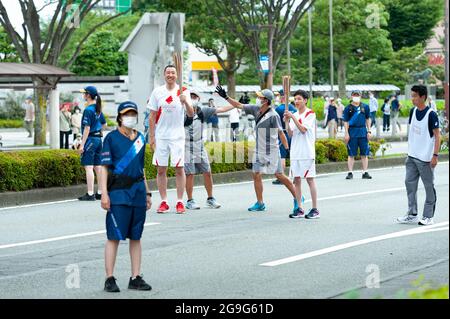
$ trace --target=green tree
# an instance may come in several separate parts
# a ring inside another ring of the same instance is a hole
[[[20,8],[23,20],[20,34],[12,23],[10,13],[0,0],[0,24],[4,29],[15,48],[21,61],[25,63],[35,63],[55,66],[59,64],[60,56],[78,29],[78,24],[83,22],[87,16],[101,0],[82,0],[48,1],[40,7],[36,5],[34,0],[18,0],[16,5]],[[45,145],[46,137],[46,123],[45,116],[50,88],[55,86],[60,79],[56,77],[41,77],[34,80],[37,87],[35,94],[37,98],[34,145]],[[73,64],[90,35],[95,31],[120,15],[128,13],[124,12],[107,18],[91,28],[81,40],[77,42],[77,46],[63,67],[68,68]],[[54,10],[48,24],[44,24],[39,12],[48,5],[54,5]]]
[[[1,26],[0,28],[0,62],[19,62],[19,58],[13,44],[11,42],[7,34]]]
[[[334,61],[335,73],[339,87],[339,93],[341,97],[345,96],[345,89],[347,81],[347,73],[353,73],[354,68],[360,64],[365,64],[370,60],[382,61],[392,55],[392,45],[388,37],[388,31],[379,28],[387,23],[388,15],[384,10],[384,6],[380,3],[369,0],[333,0],[333,27]],[[314,5],[312,20],[313,48],[314,82],[320,84],[330,84],[329,55],[330,40],[329,33],[329,0],[317,0]],[[302,19],[291,43],[293,71],[293,77],[298,81],[306,82],[308,69],[308,34],[307,19]]]
[[[443,18],[444,8],[444,0],[383,0],[390,15],[389,23],[384,28],[390,33],[389,37],[392,42],[394,50],[399,50],[404,47],[412,47],[419,43],[422,44],[430,38],[433,33],[433,29],[439,21]]]
[[[186,14],[185,35],[185,40],[195,45],[197,49],[209,56],[215,56],[224,71],[227,80],[228,92],[230,96],[234,97],[236,84],[235,73],[240,66],[246,51],[246,47],[231,33],[227,31],[227,26],[216,17],[222,14],[215,4],[215,0],[194,0],[190,1],[178,0],[162,0],[158,1],[146,0],[142,0],[135,3],[136,9],[146,11],[158,10],[172,12],[183,12]]]
[[[119,40],[114,35],[111,31],[101,31],[95,33],[88,41],[75,61],[71,69],[75,74],[86,76],[111,76],[126,75],[128,71],[127,57],[126,53],[119,51],[121,45]]]

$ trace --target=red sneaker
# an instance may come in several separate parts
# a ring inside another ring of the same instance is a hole
[[[176,210],[178,214],[184,214],[186,210],[185,211],[185,207],[183,203],[182,202],[178,202],[176,206]]]
[[[164,200],[160,205],[157,211],[157,213],[162,214],[167,213],[169,209],[169,206],[168,205]]]

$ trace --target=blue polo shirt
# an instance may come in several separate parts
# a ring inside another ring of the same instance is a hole
[[[280,117],[281,121],[281,124],[284,131],[285,128],[284,116],[285,108],[285,104],[279,104],[281,105],[277,106],[275,110]],[[289,104],[289,111],[292,113],[296,113],[297,111],[297,109],[291,104]]]
[[[367,133],[366,120],[370,118],[370,107],[366,104],[362,103],[357,107],[351,104],[347,106],[344,110],[343,114],[343,118],[344,122],[349,122],[349,133],[350,137],[367,137]]]
[[[90,132],[96,132],[101,131],[102,127],[102,125],[106,124],[106,121],[104,116],[103,113],[98,114],[97,115],[95,107],[96,108],[95,104],[94,104],[87,106],[83,113],[81,127],[81,131],[82,135],[86,126],[90,126]]]
[[[106,136],[103,143],[102,156],[102,165],[110,166],[107,169],[113,170],[135,142],[137,140],[131,140],[117,130],[114,130]],[[122,205],[138,207],[146,207],[146,190],[145,183],[142,181],[134,184],[130,189],[124,189],[114,190],[109,193],[111,205]],[[142,177],[144,173],[145,145],[122,173],[121,175],[125,175],[135,179]],[[142,133],[138,132],[138,138]]]

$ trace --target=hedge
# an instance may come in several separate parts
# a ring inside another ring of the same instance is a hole
[[[0,192],[11,191],[23,191],[37,188],[60,187],[85,183],[85,173],[80,164],[80,156],[73,150],[40,150],[36,151],[0,152]],[[206,149],[210,155],[212,172],[221,173],[246,170],[251,168],[251,160],[255,144],[254,142],[240,142],[238,143],[206,143]],[[347,157],[346,146],[342,140],[318,140],[316,144],[316,163],[345,161]],[[146,176],[150,179],[155,179],[157,171],[156,167],[152,165],[152,151],[147,145],[145,164]],[[380,142],[370,141],[371,151],[376,153],[380,146]],[[175,173],[173,168],[169,168],[168,175],[173,177]],[[235,160],[238,155],[240,160]]]
[[[24,127],[24,121],[22,120],[14,120],[0,119],[0,128],[20,128]]]

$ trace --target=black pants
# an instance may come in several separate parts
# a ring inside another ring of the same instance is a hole
[[[69,149],[69,137],[71,133],[70,131],[64,132],[65,131],[60,131],[60,149]]]
[[[231,137],[233,142],[236,142],[237,140],[237,136],[239,129],[239,123],[231,123]]]
[[[383,115],[383,131],[386,131],[390,130],[390,115],[384,114]]]

